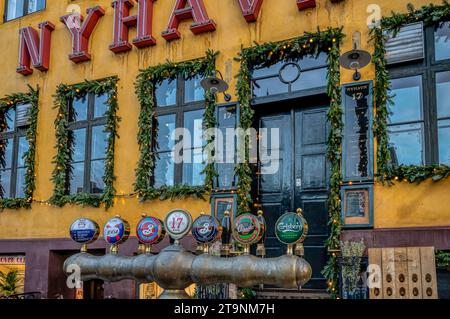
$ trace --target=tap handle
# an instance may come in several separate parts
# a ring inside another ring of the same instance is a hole
[[[221,238],[222,245],[229,245],[231,241],[231,232],[232,234],[231,225],[231,220],[230,216],[229,211],[225,211],[224,215],[221,222],[222,229],[222,233]]]

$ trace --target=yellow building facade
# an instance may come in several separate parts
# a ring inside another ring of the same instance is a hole
[[[118,78],[117,97],[118,105],[117,114],[120,118],[115,148],[114,186],[118,195],[134,193],[135,169],[140,155],[137,141],[140,104],[135,91],[135,83],[140,70],[170,61],[181,62],[204,57],[208,48],[219,52],[215,65],[228,83],[232,102],[238,102],[236,87],[240,61],[235,60],[241,49],[268,42],[276,42],[302,36],[307,32],[343,27],[344,38],[340,49],[342,53],[353,49],[352,36],[356,31],[361,34],[361,49],[373,53],[374,48],[367,22],[368,16],[378,12],[368,8],[373,2],[368,0],[345,0],[338,2],[327,0],[316,0],[315,8],[299,9],[295,0],[278,1],[264,0],[256,22],[247,22],[244,18],[238,0],[220,1],[203,0],[207,15],[216,23],[215,31],[196,34],[190,31],[191,19],[183,20],[178,28],[182,38],[166,41],[161,34],[167,27],[175,1],[156,1],[153,5],[153,37],[157,40],[155,45],[143,48],[133,47],[129,52],[116,54],[109,49],[112,39],[114,23],[114,11],[110,0],[87,1],[47,0],[44,9],[0,24],[1,80],[0,97],[27,91],[29,85],[39,89],[35,169],[36,188],[33,195],[34,201],[29,209],[5,209],[0,212],[0,255],[26,255],[25,291],[41,291],[51,299],[59,294],[69,296],[65,288],[56,287],[65,283],[61,278],[53,280],[52,270],[60,267],[64,258],[75,251],[76,246],[65,246],[69,239],[68,229],[75,219],[82,217],[91,219],[102,225],[113,216],[119,215],[131,224],[131,238],[135,237],[135,227],[144,212],[163,220],[169,210],[180,208],[188,210],[195,219],[201,212],[211,212],[209,196],[205,200],[191,198],[141,201],[135,196],[116,197],[110,209],[86,207],[79,205],[52,206],[46,202],[52,195],[54,186],[51,180],[56,152],[55,121],[59,112],[54,106],[54,95],[59,84],[77,84],[86,80],[97,80],[113,76]],[[367,229],[346,229],[342,238],[351,239],[367,238],[368,246],[377,247],[408,244],[394,238],[402,231],[407,235],[425,233],[426,245],[433,245],[440,249],[449,249],[450,237],[450,181],[446,179],[436,182],[429,179],[420,184],[397,181],[391,187],[375,181],[373,192],[373,225]],[[29,26],[38,30],[38,24],[50,20],[55,26],[51,39],[49,70],[43,72],[33,68],[33,73],[27,76],[17,73],[20,41],[19,30]],[[87,9],[99,5],[105,10],[89,38],[90,61],[75,63],[68,59],[72,49],[71,34],[59,18],[79,7],[84,16]],[[421,0],[395,1],[379,0],[380,16],[390,16],[392,11],[401,13],[406,12],[406,3],[410,2],[417,8],[430,3],[441,4],[441,1]],[[135,297],[137,291],[133,283],[110,285],[106,294],[119,297]],[[362,69],[360,82],[371,81],[376,85],[375,67],[372,63]],[[353,83],[353,71],[340,67],[341,85]],[[133,239],[125,245],[124,251],[131,254],[137,250],[137,241]],[[32,245],[39,245],[39,254],[30,252]],[[130,28],[129,40],[135,36],[137,28]],[[5,10],[7,0],[0,0],[0,10]],[[105,244],[99,243],[92,247],[105,250]],[[375,139],[373,146],[375,164],[377,144]],[[219,94],[218,105],[226,103]],[[136,5],[129,14],[136,14]],[[416,238],[413,245],[420,246]]]

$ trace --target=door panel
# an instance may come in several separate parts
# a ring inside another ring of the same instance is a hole
[[[326,158],[326,143],[329,131],[327,120],[327,107],[302,108],[301,104],[286,112],[259,116],[259,128],[279,128],[280,142],[279,148],[280,154],[279,169],[277,173],[270,175],[260,175],[257,194],[261,201],[268,228],[266,247],[268,257],[278,256],[286,253],[286,247],[277,240],[274,234],[275,223],[282,214],[300,207],[304,210],[304,215],[309,225],[309,232],[304,244],[305,248],[305,259],[311,264],[313,272],[312,279],[304,288],[325,289],[325,280],[321,273],[328,258],[324,243],[329,233],[327,201],[328,197],[329,164]],[[272,146],[268,146],[269,155]]]

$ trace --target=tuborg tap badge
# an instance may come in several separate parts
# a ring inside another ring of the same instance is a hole
[[[307,225],[305,220],[301,215],[292,212],[283,214],[277,221],[275,227],[275,234],[279,241],[283,243],[288,245],[295,244],[303,240],[306,234],[307,230]]]
[[[201,215],[193,222],[192,231],[192,235],[197,242],[201,244],[205,244],[212,243],[219,239],[221,235],[221,228],[218,221],[214,216],[208,215]]]
[[[233,236],[235,240],[242,244],[247,245],[255,244],[261,239],[262,235],[262,229],[261,224],[255,215],[249,213],[243,214],[238,216],[235,220],[233,231]]]
[[[80,218],[75,220],[70,227],[70,235],[73,240],[78,243],[83,244],[88,244],[94,242],[98,238],[99,234],[99,227],[96,222],[89,219],[84,218]]]

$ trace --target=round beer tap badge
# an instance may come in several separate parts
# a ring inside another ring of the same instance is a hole
[[[94,242],[98,238],[99,234],[99,227],[97,223],[89,219],[81,218],[75,220],[70,227],[70,235],[73,240],[78,243],[83,244],[88,244]]]
[[[235,220],[235,224],[233,230],[233,236],[235,240],[242,244],[253,244],[257,242],[261,239],[262,233],[261,224],[255,215],[247,213],[248,214],[243,214],[238,216]]]
[[[192,231],[192,235],[197,242],[205,244],[206,243],[212,243],[219,238],[221,234],[221,229],[218,220],[214,217],[210,215],[201,215],[193,222]]]
[[[128,239],[130,232],[130,227],[128,222],[118,217],[114,217],[107,222],[104,227],[103,234],[106,241],[110,244],[119,244],[124,242]]]
[[[299,215],[293,212],[291,213],[286,213],[281,216],[277,221],[275,227],[275,234],[279,241],[285,244],[294,244],[298,242],[302,238],[305,228],[305,222],[303,218]]]
[[[145,244],[151,245],[159,243],[163,239],[165,234],[164,227],[163,223],[159,219],[152,217],[143,217],[136,227],[136,234],[140,243]]]
[[[168,212],[166,217],[164,221],[165,226],[168,233],[173,239],[180,239],[184,237],[190,230],[192,225],[192,218],[190,214],[186,211],[179,209]]]

